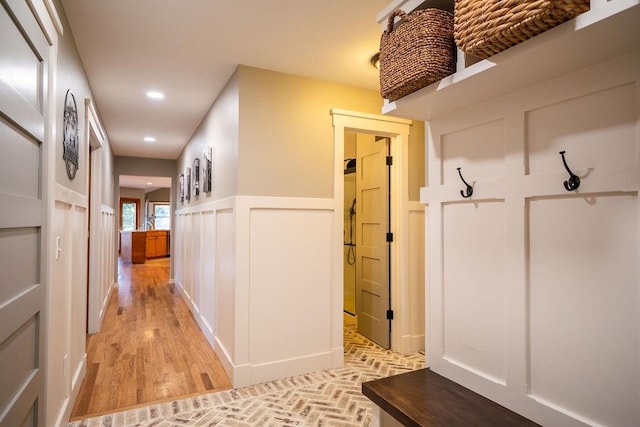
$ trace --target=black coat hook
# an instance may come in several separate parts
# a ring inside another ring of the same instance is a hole
[[[560,151],[559,153],[562,157],[563,164],[566,170],[570,175],[569,179],[564,182],[564,186],[567,191],[573,191],[578,189],[580,185],[580,178],[571,171],[567,164],[565,157],[565,151]]]
[[[459,167],[458,166],[457,170],[461,179],[467,188],[465,190],[461,190],[460,193],[463,198],[469,198],[472,196],[473,192],[473,187],[466,182],[461,173],[461,168]]]

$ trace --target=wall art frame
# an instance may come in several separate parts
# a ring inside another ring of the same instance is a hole
[[[185,200],[188,201],[191,199],[191,169],[190,167],[186,167],[185,174]]]
[[[200,182],[200,160],[197,156],[193,161],[192,166],[193,173],[192,188],[192,192],[194,197],[195,197],[199,196],[200,192],[199,184]]]
[[[212,190],[212,147],[205,147],[202,153],[202,187],[204,193],[210,193]]]

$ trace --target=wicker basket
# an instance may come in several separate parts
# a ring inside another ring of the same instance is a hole
[[[380,44],[380,85],[382,97],[393,101],[424,87],[448,75],[452,74],[455,70],[455,47],[453,39],[453,15],[449,12],[437,9],[430,8],[415,11],[408,15],[401,10],[395,10],[389,18],[387,28],[382,34]],[[394,30],[394,21],[396,17],[404,18]]]
[[[545,31],[582,13],[589,10],[589,0],[455,0],[454,23],[455,40],[459,48],[464,52],[483,59],[497,53]]]

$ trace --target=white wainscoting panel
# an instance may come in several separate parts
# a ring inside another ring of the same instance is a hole
[[[342,311],[341,286],[332,283],[333,253],[331,234],[336,217],[333,200],[238,196],[229,199],[181,208],[176,211],[174,237],[176,286],[184,297],[208,340],[216,352],[235,387],[332,367],[337,350],[331,344],[337,334],[342,335],[341,325],[332,324],[333,310]]]
[[[184,220],[185,216],[176,211],[173,224],[173,229],[171,232],[171,239],[174,252],[170,255],[174,258],[174,282],[177,287],[180,287],[180,281],[183,277],[183,273],[185,264],[184,253],[184,246],[183,242],[189,237],[184,232]]]
[[[421,201],[427,204],[429,239],[428,264],[429,364],[433,370],[545,426],[640,426],[640,181],[640,52],[635,52],[435,120],[428,124],[429,187],[421,189]],[[559,151],[565,151],[567,164],[581,180],[580,188],[570,192],[563,184],[570,177]],[[473,184],[473,196],[465,199],[459,192],[465,188],[456,172],[459,165],[466,179]]]
[[[409,329],[403,339],[407,338],[409,342],[408,352],[425,351],[425,261],[426,257],[425,236],[425,207],[417,202],[409,202],[408,227],[408,245],[409,249],[408,256],[408,285],[409,299],[405,307],[408,308]]]
[[[91,238],[97,238],[101,242],[98,255],[96,254],[100,261],[97,266],[98,272],[94,277],[98,277],[99,303],[99,323],[101,324],[104,317],[112,290],[117,286],[117,279],[115,276],[113,266],[116,262],[116,250],[113,237],[116,233],[115,210],[107,206],[102,206],[101,211],[100,229],[93,232],[94,236]]]
[[[252,380],[261,382],[311,371],[327,369],[331,367],[330,339],[331,335],[331,276],[332,252],[330,236],[333,222],[333,210],[295,209],[252,209],[250,224],[250,326],[249,337],[251,345]]]
[[[201,231],[202,215],[200,211],[192,214],[190,218],[191,225],[189,246],[191,249],[190,255],[191,259],[191,264],[195,267],[190,270],[191,273],[188,281],[190,290],[189,295],[195,315],[201,318],[200,312],[203,305],[200,296],[202,293],[201,287],[202,281],[202,264],[203,264],[201,243],[203,239],[202,238]]]
[[[599,173],[637,160],[639,155],[635,139],[638,129],[635,122],[638,112],[634,111],[636,86],[633,82],[603,90],[532,110],[526,113],[526,121],[528,153],[528,173],[532,175],[558,170],[559,151],[565,150],[568,163],[575,169],[574,173],[581,175]],[[600,149],[606,140],[606,150]],[[588,185],[589,180],[584,178],[584,184]]]
[[[214,217],[216,242],[215,267],[216,272],[215,281],[215,322],[216,326],[215,333],[215,345],[223,351],[224,356],[219,354],[226,367],[230,366],[234,367],[247,362],[237,363],[236,340],[244,338],[236,335],[236,311],[240,309],[236,302],[236,284],[235,280],[236,274],[236,222],[233,208],[224,208],[217,210]],[[236,380],[235,372],[231,381]],[[226,371],[232,376],[228,369]]]
[[[51,281],[48,293],[48,323],[49,335],[56,337],[47,341],[47,395],[52,408],[58,412],[50,415],[58,420],[68,419],[71,409],[71,398],[77,394],[86,370],[87,247],[87,204],[86,197],[56,184],[54,205],[52,215],[51,240]],[[57,246],[61,249],[56,260]]]
[[[457,185],[461,182],[457,168],[461,167],[461,172],[467,181],[471,184],[476,181],[499,178],[504,175],[505,168],[504,155],[505,151],[504,132],[504,124],[502,120],[494,120],[487,123],[481,123],[468,128],[454,131],[443,135],[442,140],[441,169],[442,176],[440,182],[444,184],[453,184]]]
[[[49,369],[47,369],[47,393],[50,400],[56,403],[56,409],[64,412],[69,397],[70,381],[64,370],[65,364],[65,357],[68,357],[70,342],[71,329],[68,323],[68,316],[71,310],[70,270],[72,255],[70,251],[70,241],[71,217],[72,205],[57,201],[54,206],[51,231],[54,241],[59,238],[62,249],[58,259],[56,260],[54,243],[52,255],[54,260],[51,275],[50,291],[48,295],[48,328],[56,338],[47,340],[47,357]],[[61,414],[55,414],[54,418],[58,418]],[[54,365],[58,369],[51,369]]]
[[[193,217],[194,213],[191,212],[186,214],[184,218],[183,228],[184,235],[189,237],[183,243],[183,254],[185,265],[183,280],[180,282],[183,293],[189,303],[193,308],[193,302],[192,298],[193,290],[193,282],[194,270],[196,270],[198,266],[193,261],[193,253],[195,249],[193,244],[194,238],[192,231],[193,227]]]
[[[454,364],[463,366],[491,380],[502,384],[506,383],[506,361],[505,344],[506,334],[504,266],[505,240],[504,226],[505,216],[503,202],[485,202],[481,203],[453,203],[444,205],[443,220],[443,263],[444,280],[443,287],[444,301],[442,322],[444,331],[442,346],[443,357]]]
[[[177,209],[172,236],[174,244],[175,285],[192,311],[195,318],[211,346],[215,350],[232,381],[237,377],[238,368],[235,353],[235,318],[236,314],[235,297],[236,290],[235,281],[235,221],[233,199],[228,199],[220,201]]]
[[[560,199],[533,199],[529,204],[529,299],[528,303],[530,362],[529,368],[530,394],[533,398],[583,416],[602,425],[632,425],[640,421],[640,389],[640,337],[638,333],[638,254],[640,250],[637,237],[640,231],[638,193],[623,193],[613,195],[595,196],[589,200],[579,197]],[[601,390],[608,390],[605,400]]]
[[[213,337],[216,329],[216,308],[217,302],[215,292],[215,287],[217,270],[216,255],[216,212],[212,210],[201,212],[202,221],[201,240],[202,255],[201,256],[201,282],[200,315],[206,335]]]
[[[73,253],[70,282],[71,292],[71,309],[69,313],[69,323],[71,330],[70,353],[70,365],[73,381],[71,385],[72,389],[80,386],[84,375],[81,371],[85,369],[83,362],[85,358],[86,350],[87,283],[88,258],[87,239],[87,210],[85,206],[74,206],[71,212],[71,248]]]

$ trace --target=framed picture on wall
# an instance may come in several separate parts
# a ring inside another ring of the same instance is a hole
[[[181,202],[179,203],[184,203],[184,182],[185,178],[184,174],[181,174],[179,178],[178,193],[178,200]]]
[[[185,171],[185,177],[186,175],[185,182],[185,200],[190,200],[191,196],[191,168],[187,167]]]
[[[193,161],[192,165],[193,173],[192,191],[194,197],[199,196],[200,166],[200,159],[196,157]]]
[[[203,150],[202,157],[202,185],[204,193],[210,193],[212,190],[212,147],[207,147]]]

